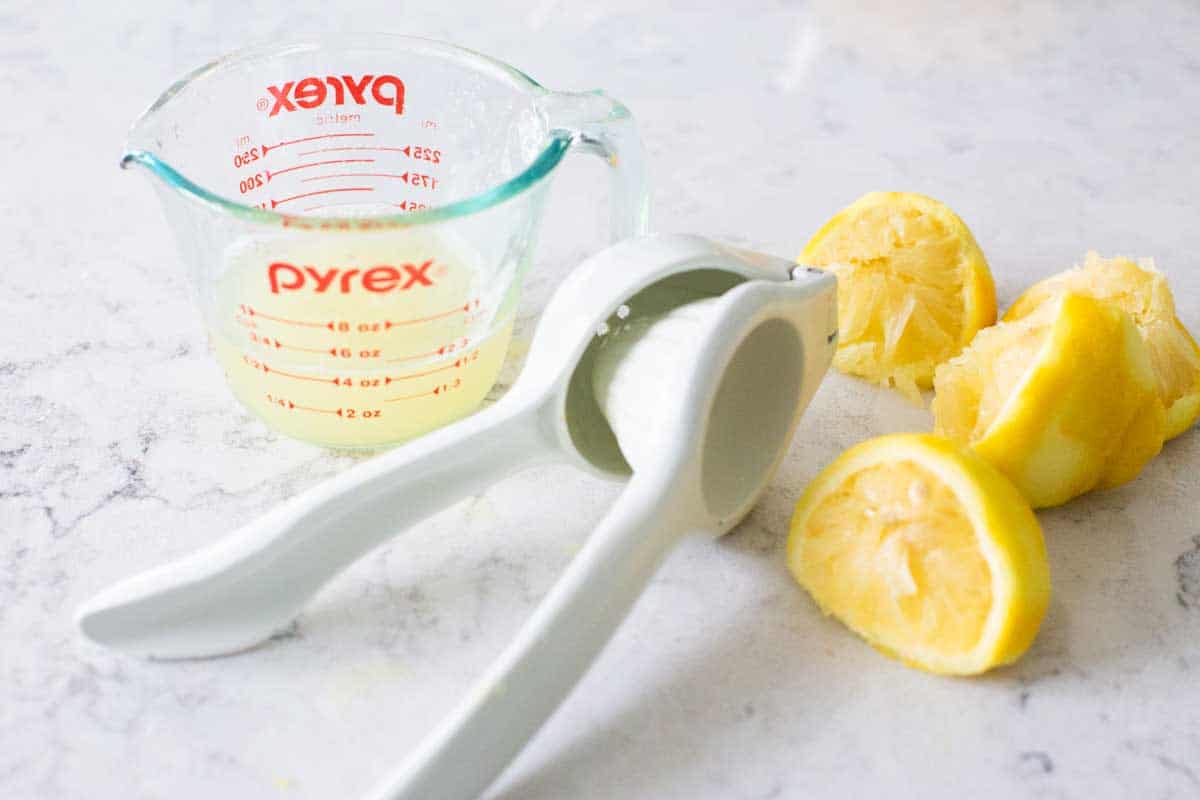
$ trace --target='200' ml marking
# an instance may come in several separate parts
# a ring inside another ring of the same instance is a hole
[[[332,92],[334,105],[345,105],[347,93],[357,105],[366,105],[368,90],[371,98],[381,105],[393,107],[397,116],[403,113],[405,90],[403,81],[394,75],[378,75],[364,74],[357,80],[351,75],[318,77],[312,76],[296,81],[289,81],[281,86],[269,86],[267,90],[275,102],[267,116],[274,116],[281,111],[295,111],[298,107],[306,109],[316,108],[325,103]]]

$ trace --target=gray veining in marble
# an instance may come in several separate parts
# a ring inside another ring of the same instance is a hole
[[[1004,303],[1030,282],[1080,259],[1085,250],[1155,256],[1173,282],[1182,319],[1200,330],[1200,11],[1195,2],[1104,3],[666,2],[351,3],[290,2],[73,4],[8,0],[0,10],[0,236],[6,259],[0,274],[0,798],[348,798],[365,789],[427,731],[522,622],[612,499],[615,488],[556,467],[527,472],[443,513],[362,561],[329,587],[287,636],[239,657],[168,665],[131,660],[82,643],[69,624],[74,606],[115,579],[189,551],[354,462],[272,434],[233,403],[206,345],[150,186],[115,167],[126,125],[175,76],[237,45],[299,31],[389,29],[452,40],[512,62],[554,88],[605,88],[634,109],[652,159],[655,224],[793,256],[826,216],[868,189],[923,191],[945,200],[969,222],[989,258]],[[928,428],[928,413],[896,396],[835,374],[821,388],[771,492],[742,527],[718,544],[689,543],[672,556],[597,665],[491,794],[495,799],[904,797],[1200,798],[1200,432],[1173,440],[1135,483],[1043,513],[1056,591],[1041,637],[1021,663],[974,681],[929,677],[883,658],[820,613],[785,573],[782,550],[791,507],[806,481],[846,446],[884,431]],[[559,277],[600,242],[594,204],[604,167],[577,158],[563,172],[522,309],[521,340]]]

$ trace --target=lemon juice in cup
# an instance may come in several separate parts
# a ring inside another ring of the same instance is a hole
[[[500,296],[482,281],[481,257],[464,242],[418,229],[306,240],[250,239],[237,242],[227,253],[226,270],[218,284],[216,302],[226,323],[212,333],[213,346],[236,396],[273,427],[291,436],[348,447],[409,438],[458,418],[477,407],[492,386],[501,367],[511,333],[513,296]]]

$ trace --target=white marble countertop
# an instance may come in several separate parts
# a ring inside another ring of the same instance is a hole
[[[147,102],[183,71],[250,40],[328,29],[391,29],[451,40],[510,61],[554,88],[604,88],[633,108],[652,159],[655,229],[697,232],[790,256],[829,214],[869,189],[921,190],[946,201],[970,223],[991,263],[1004,304],[1026,284],[1081,259],[1085,250],[1154,256],[1171,278],[1184,322],[1200,330],[1200,11],[1196,4],[954,3],[763,3],[758,10],[643,2],[359,3],[355,10],[318,2],[60,4],[11,0],[0,11],[0,92],[8,98],[0,125],[0,239],[8,252],[0,278],[0,798],[348,798],[367,788],[417,742],[515,631],[613,498],[615,488],[559,467],[529,471],[443,513],[344,573],[305,613],[292,635],[237,657],[185,663],[144,663],[85,644],[70,626],[73,607],[114,580],[194,549],[353,461],[275,436],[233,402],[211,357],[150,185],[115,168],[125,129]],[[588,677],[491,792],[493,798],[1200,797],[1200,431],[1173,440],[1135,483],[1041,514],[1053,567],[1054,598],[1039,640],[1020,663],[978,680],[939,679],[886,660],[819,612],[785,572],[783,546],[791,508],[807,479],[845,447],[880,432],[929,427],[928,413],[893,394],[835,374],[822,385],[771,492],[748,520],[721,543],[688,543],[672,556]],[[602,166],[576,159],[563,170],[523,304],[522,337],[557,280],[599,241],[590,207]]]

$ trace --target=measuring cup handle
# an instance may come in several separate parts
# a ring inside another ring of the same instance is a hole
[[[500,403],[460,422],[434,432],[340,474],[193,555],[119,583],[91,600],[77,612],[77,625],[93,641],[133,653],[158,658],[183,658],[219,655],[249,648],[283,629],[326,582],[370,550],[425,517],[534,462],[550,460],[554,451],[543,438],[534,405],[516,400]]]
[[[648,231],[649,199],[646,181],[644,150],[631,114],[624,105],[598,91],[576,93],[558,92],[550,93],[540,102],[553,131],[569,139],[572,148],[599,156],[607,162],[612,170],[611,239],[616,241],[641,235]]]
[[[367,795],[367,800],[466,800],[480,796],[541,727],[577,683],[621,623],[666,554],[684,531],[657,481],[635,475],[596,530],[511,643],[446,720],[398,768]]]

